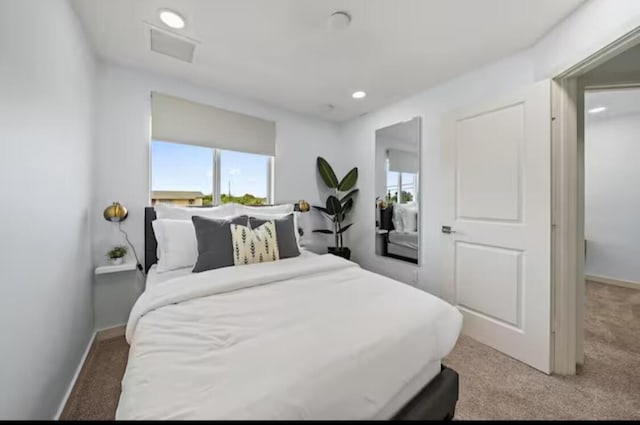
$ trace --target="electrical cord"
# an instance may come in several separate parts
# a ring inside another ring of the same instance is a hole
[[[143,268],[140,262],[136,252],[135,248],[128,238],[128,234],[121,228],[121,222],[118,222],[118,229],[124,236],[127,243],[131,248],[135,258],[136,262],[136,267],[144,276]]]

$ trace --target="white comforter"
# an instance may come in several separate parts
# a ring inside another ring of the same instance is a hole
[[[389,232],[389,242],[398,245],[406,247],[412,249],[418,249],[418,232],[399,232],[394,230]]]
[[[382,276],[362,270],[355,264],[331,255],[289,259],[276,262],[225,268],[174,279],[150,288],[139,298],[132,311],[125,334],[131,346],[116,419],[372,419],[425,365],[441,359],[451,351],[459,335],[463,317],[457,310],[434,296]]]

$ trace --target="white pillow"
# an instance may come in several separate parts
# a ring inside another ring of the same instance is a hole
[[[242,214],[236,214],[236,205],[231,203],[213,207],[183,207],[167,204],[158,203],[154,207],[157,219],[167,219],[186,220],[190,221],[192,216],[201,216],[209,218],[215,218],[226,219],[226,218]]]
[[[162,273],[172,270],[194,266],[197,258],[197,243],[194,225],[191,220],[157,219],[152,222],[153,228],[157,242],[158,249],[157,251],[158,257],[157,272]]]
[[[247,215],[252,216],[258,218],[255,214],[283,214],[285,215],[294,212],[294,204],[287,204],[268,206],[247,206],[239,204],[235,204],[235,211],[236,215]]]
[[[392,221],[394,227],[396,231],[401,232],[405,231],[404,230],[404,225],[402,219],[402,214],[403,206],[402,208],[400,204],[393,204]]]
[[[413,207],[406,207],[401,209],[401,217],[403,225],[403,232],[417,232],[417,208]]]

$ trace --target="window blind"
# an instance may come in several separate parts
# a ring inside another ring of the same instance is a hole
[[[419,169],[419,162],[418,153],[414,152],[410,152],[393,149],[389,149],[387,152],[387,157],[389,161],[389,171],[409,173],[418,173]]]
[[[275,156],[276,127],[275,122],[265,120],[243,114],[155,92],[152,95],[152,139],[161,141],[191,144],[229,150]]]

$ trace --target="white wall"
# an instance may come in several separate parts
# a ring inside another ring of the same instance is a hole
[[[94,60],[71,8],[65,0],[3,0],[0,4],[0,215],[0,269],[2,273],[0,303],[0,332],[2,336],[0,370],[0,419],[50,419],[54,417],[93,332],[91,292],[90,217],[94,212],[90,207]]]
[[[580,7],[538,41],[531,50],[534,67],[534,74],[537,80],[554,76],[578,63],[616,40],[640,26],[640,1],[634,0],[588,0]]]
[[[610,118],[587,121],[585,131],[585,236],[587,240],[587,255],[585,267],[585,274],[640,283],[640,183],[640,168],[637,163],[640,158],[640,113]],[[637,100],[640,104],[640,92]]]
[[[275,173],[275,202],[286,202],[304,199],[315,205],[323,198],[316,180],[315,161],[317,155],[322,155],[332,164],[339,175],[346,173],[350,153],[346,153],[340,142],[338,128],[335,124],[303,116],[252,100],[219,92],[212,89],[142,71],[110,64],[100,64],[98,71],[97,106],[97,146],[95,152],[95,171],[96,181],[93,201],[96,206],[103,208],[116,199],[129,208],[129,218],[122,224],[142,258],[144,245],[143,230],[144,207],[149,204],[150,112],[150,92],[156,91],[274,121],[277,129]],[[95,262],[103,262],[106,249],[120,240],[113,225],[105,221],[98,214],[92,217],[95,234],[93,245]],[[322,223],[320,218],[312,214],[302,214],[302,220],[306,239],[314,249],[323,250],[330,239],[325,236],[311,234],[311,229]]]
[[[360,225],[354,227],[348,238],[354,257],[363,267],[408,283],[413,283],[415,266],[397,260],[376,256],[374,228],[375,216],[374,202],[375,198],[375,130],[418,116],[422,116],[421,179],[421,228],[422,234],[418,286],[433,293],[440,294],[440,251],[441,237],[440,228],[443,223],[438,204],[441,197],[440,184],[442,175],[439,131],[441,119],[446,112],[466,103],[479,101],[490,96],[497,91],[502,91],[517,87],[533,80],[532,69],[528,55],[520,54],[478,70],[473,73],[457,78],[391,106],[344,124],[342,137],[352,143],[358,154],[353,161],[361,170],[360,198],[355,211],[355,219]]]
[[[420,115],[423,119],[421,162],[422,171],[421,182],[421,262],[417,286],[436,294],[441,294],[442,279],[441,258],[441,226],[448,223],[448,218],[442,216],[439,207],[442,197],[440,186],[442,179],[439,133],[445,114],[452,110],[488,101],[495,96],[542,79],[551,78],[640,25],[640,2],[635,0],[590,0],[538,41],[532,48],[454,79],[404,100],[346,123],[342,127],[342,137],[351,144],[358,154],[353,161],[361,170],[361,181],[370,183],[360,185],[361,195],[355,211],[356,220],[363,224],[353,229],[348,239],[353,251],[353,257],[365,267],[412,284],[414,271],[404,263],[389,259],[382,259],[374,255],[373,210],[375,172],[375,130]]]

